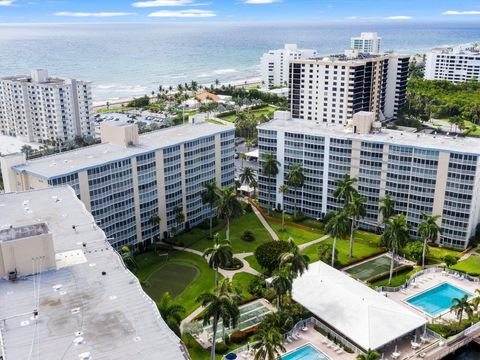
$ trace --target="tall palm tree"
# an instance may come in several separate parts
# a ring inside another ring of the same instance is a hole
[[[281,266],[280,267],[272,278],[271,285],[275,291],[277,295],[277,304],[280,310],[282,306],[282,299],[284,295],[288,294],[292,290],[293,282],[291,270],[291,264],[286,264]]]
[[[461,299],[457,298],[453,298],[452,301],[454,303],[450,309],[450,311],[454,312],[456,316],[459,321],[459,325],[461,322],[463,317],[463,313],[465,312],[470,320],[472,319],[473,315],[473,305],[468,302],[468,295],[464,295]]]
[[[218,216],[225,222],[226,226],[226,240],[229,241],[230,239],[230,220],[241,215],[243,211],[241,204],[237,198],[237,194],[234,187],[227,187],[229,188],[220,189],[216,192],[219,196],[217,204]]]
[[[332,216],[331,215],[325,226],[326,231],[332,236],[334,240],[333,242],[332,251],[331,265],[333,268],[335,261],[335,255],[337,239],[345,238],[348,235],[350,226],[349,225],[349,220],[347,215],[344,210],[340,210]]]
[[[342,179],[336,181],[337,188],[332,195],[338,200],[343,200],[345,204],[350,202],[353,196],[357,191],[354,187],[354,185],[357,181],[357,179],[350,176],[349,174],[345,174]]]
[[[244,161],[248,158],[247,157],[245,152],[241,152],[239,153],[239,157],[241,160],[241,167],[242,169],[244,165]]]
[[[153,226],[157,226],[159,227],[158,231],[159,233],[158,237],[160,238],[161,234],[160,229],[161,218],[156,214],[153,214],[149,219],[149,223],[153,225]],[[156,242],[154,239],[154,246],[155,246],[154,250],[156,253]]]
[[[284,253],[280,256],[280,262],[281,266],[283,265],[290,264],[289,268],[291,272],[293,278],[296,278],[299,274],[300,276],[308,269],[309,261],[309,257],[301,253],[301,251],[292,238],[289,238],[290,249],[288,252]]]
[[[368,349],[367,353],[365,354],[359,355],[355,358],[358,360],[376,360],[380,358],[380,354],[374,350]]]
[[[220,318],[228,318],[233,327],[237,324],[240,314],[236,301],[228,294],[223,294],[207,292],[200,295],[195,301],[205,307],[203,314],[203,321],[204,325],[212,324],[212,328],[213,332],[212,337],[211,360],[215,360],[215,355],[216,337]]]
[[[441,232],[441,228],[437,223],[441,216],[439,215],[429,215],[422,212],[421,216],[424,220],[418,226],[418,233],[424,240],[422,256],[422,267],[425,267],[425,259],[427,244],[427,242],[436,242]]]
[[[358,194],[354,192],[350,202],[345,205],[345,209],[348,215],[351,219],[350,244],[349,253],[349,257],[352,258],[353,256],[354,234],[357,222],[361,218],[365,217],[367,213],[366,210],[365,205],[367,201],[367,198]]]
[[[290,166],[290,170],[287,176],[287,178],[289,185],[293,187],[295,189],[294,196],[295,196],[294,203],[294,216],[298,215],[297,214],[297,208],[298,188],[299,188],[303,187],[305,180],[305,178],[303,170],[303,165],[299,163],[295,163],[297,164],[291,164]]]
[[[240,294],[241,289],[235,287],[232,281],[228,278],[224,278],[217,287],[217,292],[218,296],[228,296],[234,301],[238,304],[242,298]],[[237,319],[231,317],[230,313],[226,313],[222,314],[222,337],[225,342],[225,327],[229,327],[233,326],[233,327],[237,325]]]
[[[253,168],[249,167],[244,167],[242,171],[239,176],[239,179],[242,184],[247,184],[245,185],[251,186],[252,181],[256,179],[255,172],[255,171]]]
[[[203,185],[204,189],[201,194],[202,203],[205,205],[209,205],[209,234],[210,239],[213,238],[213,224],[214,206],[219,202],[219,197],[217,188],[216,183],[212,181],[213,182],[208,182]]]
[[[255,353],[254,360],[275,360],[279,358],[280,352],[284,352],[286,350],[283,344],[284,340],[283,336],[277,328],[273,327],[260,327],[256,333],[254,337],[255,344],[253,346]]]
[[[245,142],[245,146],[248,152],[249,150],[250,152],[250,150],[253,145],[253,144],[252,140],[246,140]]]
[[[233,255],[231,245],[229,241],[221,241],[218,233],[214,237],[214,246],[204,250],[203,257],[208,258],[208,263],[211,268],[215,270],[215,284],[218,285],[218,279],[219,267],[231,263]]]
[[[165,292],[160,300],[158,304],[158,308],[161,315],[163,319],[169,327],[177,336],[181,337],[180,327],[179,326],[182,319],[182,314],[186,311],[184,307],[178,304],[174,303],[171,296],[169,292]]]
[[[183,208],[180,206],[176,206],[174,209],[175,216],[175,220],[177,225],[177,230],[185,221],[185,216],[183,212]]]
[[[279,192],[284,196],[288,193],[289,188],[286,184],[282,184],[279,188]],[[282,226],[281,231],[284,232],[285,230],[285,206],[283,205],[282,209]],[[285,200],[286,199],[283,199],[283,203],[284,205]]]
[[[385,197],[380,199],[379,204],[379,211],[382,217],[382,223],[386,224],[386,221],[395,214],[395,200],[389,195],[391,194],[387,194]]]
[[[404,214],[401,214],[394,217],[388,218],[386,222],[386,228],[384,232],[381,237],[382,245],[389,249],[392,253],[390,269],[389,282],[390,286],[392,278],[394,263],[396,254],[398,253],[399,249],[403,247],[409,239],[409,229],[406,218]]]
[[[271,179],[272,177],[276,177],[278,175],[280,163],[277,161],[276,157],[277,156],[272,153],[268,154],[265,154],[263,158],[263,165],[262,169],[263,175],[264,175],[268,177],[268,189],[267,191],[270,196],[269,203],[267,207],[268,214],[270,214],[270,209],[272,205],[271,197],[274,192],[270,191],[271,187]]]

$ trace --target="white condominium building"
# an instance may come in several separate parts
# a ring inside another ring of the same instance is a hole
[[[422,220],[421,213],[440,215],[442,232],[439,243],[465,249],[480,219],[480,140],[473,138],[458,138],[441,135],[418,134],[382,129],[380,122],[373,122],[375,114],[363,112],[356,114],[348,127],[331,125],[319,126],[304,120],[291,120],[290,112],[276,112],[274,121],[259,126],[259,159],[270,153],[276,154],[281,170],[276,178],[271,179],[259,173],[259,199],[263,204],[293,212],[297,198],[297,209],[312,218],[323,218],[328,211],[337,210],[341,205],[333,196],[337,181],[347,174],[358,179],[356,185],[359,193],[367,198],[367,216],[361,220],[363,227],[375,231],[381,222],[378,208],[380,199],[389,193],[396,202],[395,211],[406,214],[411,230],[411,235],[416,236],[416,227]],[[278,191],[281,184],[288,184],[287,177],[293,163],[303,165],[305,178],[304,186],[297,189],[291,186],[285,196]]]
[[[290,109],[294,118],[308,120],[317,124],[330,123],[346,125],[348,120],[358,111],[368,111],[376,113],[376,119],[381,121],[396,118],[399,110],[405,103],[408,74],[409,56],[388,53],[379,55],[360,53],[355,50],[348,50],[343,54],[305,60],[293,60],[290,65],[289,98]]]
[[[42,190],[0,195],[0,313],[1,325],[0,357],[4,360],[36,359],[40,360],[69,359],[91,360],[95,359],[140,360],[168,359],[183,360],[190,359],[181,341],[169,328],[161,316],[155,303],[145,294],[139,281],[125,266],[120,256],[110,245],[105,234],[95,223],[94,219],[70,187],[62,186]]]
[[[425,72],[425,79],[430,80],[447,80],[454,83],[463,82],[475,78],[480,79],[480,44],[475,46],[471,46],[435,48],[428,52],[426,57]]]
[[[26,141],[41,142],[47,140],[65,141],[72,140],[78,136],[92,136],[94,132],[92,99],[90,82],[72,79],[49,78],[47,70],[33,70],[31,76],[16,76],[0,78],[0,134],[14,136]]]
[[[351,38],[351,44],[350,48],[357,50],[362,53],[380,53],[381,43],[382,38],[377,36],[379,35],[375,32],[362,32],[360,36]]]
[[[311,58],[316,56],[317,54],[316,50],[308,49],[298,49],[297,45],[293,44],[285,44],[284,49],[271,50],[263,55],[261,59],[261,69],[262,81],[267,87],[287,86],[289,77],[289,61],[294,60]]]
[[[172,127],[138,136],[137,125],[112,122],[101,124],[102,144],[95,145],[33,160],[26,161],[24,154],[11,154],[0,158],[1,167],[6,192],[23,191],[67,184],[71,186],[116,248],[150,240],[157,236],[164,238],[174,229],[181,230],[188,225],[195,226],[210,216],[209,207],[202,204],[201,193],[205,182],[215,182],[220,187],[232,186],[234,182],[234,127],[203,122]],[[185,222],[181,225],[175,220],[179,208],[185,216]],[[159,225],[150,220],[154,214],[160,217]]]

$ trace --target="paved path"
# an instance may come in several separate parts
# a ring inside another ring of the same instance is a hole
[[[310,246],[321,242],[326,240],[331,237],[329,236],[331,235],[327,234],[320,238],[315,240],[311,241],[310,242],[299,245],[299,249],[302,250]]]
[[[274,230],[272,228],[267,221],[256,207],[252,205],[252,208],[255,214],[265,228],[270,234],[272,238],[276,241],[278,241],[280,240],[278,236]]]

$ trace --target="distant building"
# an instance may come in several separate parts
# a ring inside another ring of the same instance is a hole
[[[94,131],[92,97],[90,82],[72,79],[49,78],[47,70],[33,70],[31,76],[17,76],[0,78],[0,134],[14,136],[28,142],[42,142],[46,140],[52,140],[64,142],[83,136],[92,136]]]
[[[201,93],[200,93],[195,96],[195,99],[203,103],[206,102],[218,102],[221,100],[219,96],[215,94],[206,91]]]
[[[69,186],[61,186],[35,191],[0,195],[0,306],[1,331],[0,354],[2,359],[37,359],[41,360],[64,359],[91,360],[95,359],[142,360],[167,359],[190,359],[180,340],[171,330],[161,316],[155,303],[145,294],[139,281],[125,266],[120,256],[109,244],[106,236]]]
[[[356,112],[363,111],[375,112],[376,120],[396,119],[399,110],[405,103],[408,74],[409,56],[390,53],[384,55],[360,53],[356,50],[347,50],[344,54],[315,58],[291,61],[290,65],[289,96],[290,109],[294,118],[309,120],[318,124],[325,123],[346,124]]]
[[[271,50],[263,55],[261,59],[261,69],[262,81],[264,85],[270,87],[285,86],[288,84],[289,76],[289,61],[293,60],[306,59],[317,56],[316,50],[308,49],[298,49],[297,45],[293,44],[285,44],[284,49]]]
[[[361,221],[361,227],[375,231],[382,220],[378,210],[379,200],[389,193],[396,202],[395,210],[406,215],[413,236],[417,235],[416,228],[422,220],[421,213],[440,215],[442,232],[438,243],[465,249],[480,219],[480,140],[473,138],[460,138],[382,129],[380,123],[375,121],[375,113],[358,112],[346,127],[335,125],[317,125],[310,121],[291,119],[290,112],[275,112],[275,120],[258,126],[258,137],[260,166],[259,183],[259,199],[262,204],[292,212],[296,208],[311,218],[323,218],[327,212],[337,210],[341,205],[333,196],[337,181],[347,174],[358,179],[356,186],[360,194],[368,198],[366,206],[367,214]],[[280,193],[278,189],[283,184],[288,184],[287,179],[291,164],[299,164],[304,168],[305,182],[303,187],[297,190],[290,186],[286,195]],[[263,156],[271,153],[275,154],[281,170],[273,182],[261,173]]]
[[[220,187],[232,186],[234,182],[234,127],[203,122],[172,127],[138,136],[137,125],[118,122],[101,122],[101,144],[27,161],[23,152],[0,157],[1,168],[6,192],[23,191],[67,184],[71,186],[117,249],[124,245],[134,245],[143,241],[149,241],[156,236],[164,237],[164,233],[170,233],[173,229],[182,230],[186,224],[177,224],[175,217],[175,209],[180,207],[189,225],[194,227],[210,216],[209,207],[202,205],[201,196],[204,183],[213,181]],[[160,224],[151,223],[152,215],[159,215]]]
[[[480,45],[467,46],[435,48],[428,52],[426,56],[425,71],[425,79],[430,80],[447,80],[454,83],[464,82],[473,78],[480,79]]]
[[[376,54],[380,53],[381,46],[381,42],[382,38],[377,36],[379,35],[375,32],[362,32],[360,36],[351,38],[351,44],[350,48],[357,50],[362,53],[371,53]]]

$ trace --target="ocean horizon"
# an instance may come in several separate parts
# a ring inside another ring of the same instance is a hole
[[[349,47],[350,37],[365,31],[377,31],[382,38],[382,50],[392,50],[400,53],[411,54],[422,53],[435,46],[460,44],[480,41],[480,22],[402,22],[356,23],[336,22],[318,23],[308,22],[296,23],[251,22],[245,23],[138,23],[76,24],[1,24],[0,29],[0,54],[5,55],[0,57],[0,76],[27,74],[34,68],[47,68],[51,76],[70,77],[92,81],[93,98],[95,102],[116,100],[150,93],[161,85],[166,86],[193,81],[208,85],[218,79],[224,83],[236,82],[258,77],[260,57],[265,51],[282,47],[284,43],[296,43],[299,47],[316,49],[323,55],[341,52]]]

